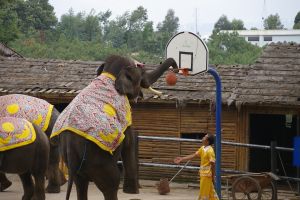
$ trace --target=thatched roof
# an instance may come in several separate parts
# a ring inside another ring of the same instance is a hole
[[[51,101],[58,102],[68,102],[75,97],[80,90],[89,84],[92,79],[96,77],[96,69],[103,62],[64,61],[66,60],[48,60],[26,59],[10,59],[1,57],[0,60],[0,95],[18,93],[44,98]]]
[[[0,57],[13,57],[22,58],[24,57],[12,49],[8,47],[2,43],[0,41]]]
[[[300,45],[292,44],[272,44],[265,49],[261,58],[253,65],[234,65],[228,66],[220,65],[215,67],[221,78],[222,82],[222,99],[224,104],[232,105],[251,104],[285,105],[300,106]],[[57,60],[16,59],[2,58],[0,60],[0,95],[11,93],[22,93],[47,99],[54,102],[68,102],[94,78],[96,73],[95,70],[102,62],[67,61]],[[146,102],[165,102],[206,103],[215,101],[215,82],[213,76],[207,73],[189,76],[178,75],[178,80],[176,86],[168,86],[163,75],[152,87],[163,92],[163,96],[158,96],[148,93],[144,94]]]
[[[262,55],[254,65],[239,65],[225,66],[221,65],[215,67],[221,78],[222,84],[222,102],[231,105],[241,106],[242,104],[261,105],[263,104],[300,106],[300,44],[290,43],[278,43],[267,46]],[[158,98],[165,99],[172,99],[188,101],[196,101],[200,102],[207,101],[215,102],[215,82],[212,76],[205,72],[203,75],[199,75],[187,77],[180,76],[176,86],[167,86],[163,79],[154,84],[154,88],[164,91],[164,96]],[[146,98],[154,97],[152,94]]]
[[[248,74],[236,90],[233,91],[236,96],[235,100],[237,104],[257,104],[290,105],[300,106],[300,44],[286,43],[277,44],[273,44],[267,47],[257,62],[250,67]]]

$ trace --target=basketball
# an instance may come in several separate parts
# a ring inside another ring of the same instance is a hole
[[[168,71],[167,75],[166,76],[166,80],[167,84],[171,86],[175,85],[177,81],[177,77],[175,73],[172,71]]]

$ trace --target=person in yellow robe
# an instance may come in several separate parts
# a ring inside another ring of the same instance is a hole
[[[177,157],[174,159],[174,163],[178,164],[183,161],[188,161],[196,157],[200,157],[200,168],[199,172],[200,178],[200,190],[198,200],[217,200],[219,199],[216,192],[215,191],[214,187],[215,173],[215,155],[214,150],[212,146],[210,146],[214,144],[214,136],[215,135],[207,133],[202,140],[202,144],[203,144],[195,153],[182,157]]]

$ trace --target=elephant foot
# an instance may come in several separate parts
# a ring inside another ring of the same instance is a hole
[[[126,179],[124,181],[123,187],[123,191],[124,193],[133,194],[139,194],[139,182],[138,184],[136,180],[132,180]]]
[[[60,191],[60,186],[56,186],[48,185],[46,188],[46,192],[49,193],[59,193]]]
[[[8,188],[12,185],[12,182],[7,180],[8,181],[4,181],[0,183],[0,192],[2,192]]]

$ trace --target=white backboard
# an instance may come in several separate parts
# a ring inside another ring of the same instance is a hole
[[[180,68],[188,68],[189,70],[189,74],[193,74],[192,75],[207,71],[208,69],[208,53],[209,55],[208,49],[206,45],[201,39],[200,37],[193,33],[189,32],[180,32],[172,37],[169,41],[166,46],[166,56],[167,58],[171,57],[174,58]]]

